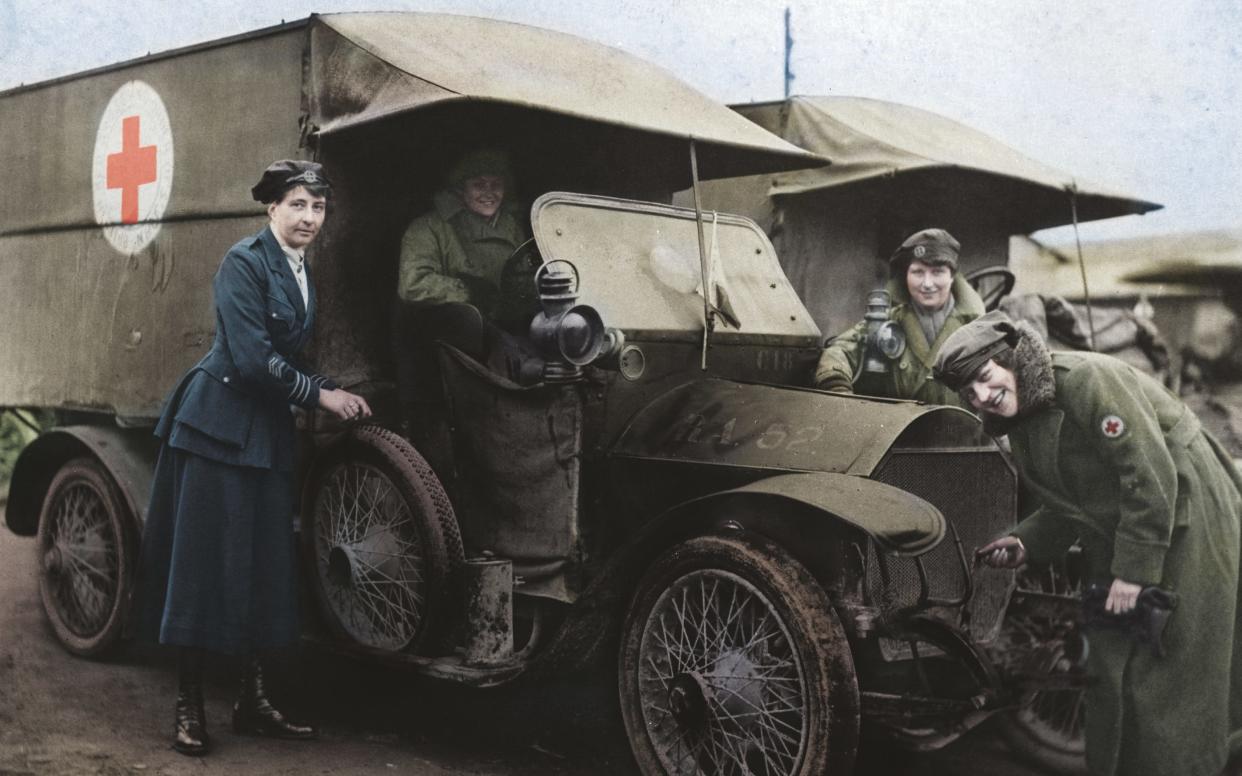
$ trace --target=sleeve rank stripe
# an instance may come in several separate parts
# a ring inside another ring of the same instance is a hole
[[[290,395],[292,400],[296,403],[302,403],[309,396],[310,390],[310,381],[306,376],[294,370],[294,386]]]

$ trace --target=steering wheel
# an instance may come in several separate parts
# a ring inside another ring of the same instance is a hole
[[[541,307],[538,292],[535,286],[535,275],[544,262],[533,236],[519,245],[505,262],[500,275],[500,298],[496,306],[495,319],[505,328],[515,327],[523,330]]]
[[[985,311],[991,311],[996,309],[1002,299],[1012,291],[1016,281],[1016,277],[1013,272],[1003,265],[991,265],[966,273],[965,278],[970,285],[977,291],[983,302]]]

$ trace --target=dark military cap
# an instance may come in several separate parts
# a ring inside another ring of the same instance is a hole
[[[450,188],[461,188],[466,180],[485,175],[492,175],[500,177],[504,180],[507,187],[512,185],[513,177],[509,156],[505,151],[495,148],[481,148],[467,153],[457,161],[447,175],[447,183]]]
[[[287,191],[298,186],[304,186],[330,189],[331,185],[324,173],[322,165],[316,162],[299,160],[280,160],[269,165],[258,182],[251,189],[252,196],[256,201],[266,204],[277,201]]]
[[[975,376],[984,365],[998,354],[1017,345],[1021,336],[1012,320],[1002,311],[994,310],[956,330],[944,342],[933,366],[933,376],[951,389],[959,391],[971,383]]]
[[[956,273],[960,248],[959,242],[943,229],[933,228],[919,231],[908,237],[890,257],[890,266],[895,271],[904,271],[912,261],[917,260],[931,266],[947,265]]]

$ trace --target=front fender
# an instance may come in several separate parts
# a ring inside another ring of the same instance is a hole
[[[40,511],[49,486],[57,471],[67,461],[77,457],[92,456],[101,462],[121,490],[130,514],[135,520],[136,535],[141,535],[153,477],[157,443],[149,429],[128,430],[107,426],[77,425],[56,428],[42,434],[23,450],[14,467],[8,501],[5,510],[5,522],[15,534],[28,536],[36,534]]]
[[[767,477],[738,487],[701,496],[673,507],[658,519],[658,524],[687,509],[700,509],[716,499],[722,501],[743,494],[765,495],[796,502],[840,520],[872,537],[882,550],[901,555],[917,555],[935,547],[945,536],[946,523],[942,512],[927,501],[901,489],[876,481],[854,476],[828,472],[797,472]]]
[[[861,477],[825,472],[803,472],[770,476],[744,485],[699,496],[676,504],[646,523],[622,549],[612,556],[578,599],[552,644],[540,653],[540,665],[557,672],[590,663],[607,644],[615,644],[619,624],[641,576],[653,559],[679,542],[698,535],[722,530],[721,519],[730,514],[725,505],[750,506],[739,503],[751,498],[788,501],[828,520],[839,522],[873,537],[881,549],[904,555],[923,553],[939,544],[947,529],[944,515],[927,501],[897,488]],[[766,535],[779,525],[753,525],[746,528]],[[796,547],[788,547],[797,556],[805,555]]]

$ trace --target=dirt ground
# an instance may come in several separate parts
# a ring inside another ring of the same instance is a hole
[[[169,748],[176,669],[169,655],[153,647],[130,644],[103,662],[75,658],[60,648],[43,618],[38,594],[33,539],[16,537],[0,525],[0,776],[37,775],[196,774],[289,775],[387,774],[509,776],[618,776],[635,774],[608,677],[568,679],[556,685],[471,692],[307,649],[281,662],[275,678],[284,703],[321,722],[321,740],[307,743],[273,741],[235,736],[227,727],[237,668],[225,660],[208,664],[207,712],[215,749],[209,757],[190,760]],[[1014,762],[1006,750],[983,729],[940,752],[917,756],[894,752],[892,747],[873,746],[862,752],[858,776],[963,776],[982,772],[1002,776],[1039,776]]]

